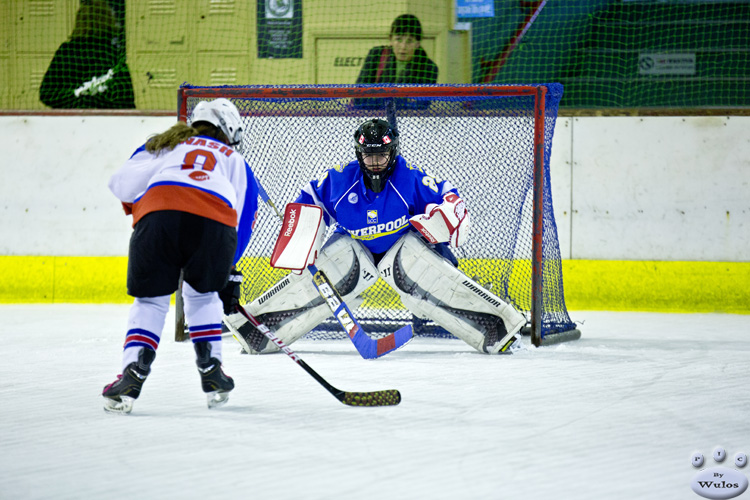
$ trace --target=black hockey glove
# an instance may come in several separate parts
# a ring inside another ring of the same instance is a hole
[[[218,292],[223,305],[224,313],[226,316],[235,312],[234,307],[235,305],[239,305],[239,301],[241,292],[241,286],[243,279],[243,274],[235,269],[231,269],[227,284],[222,290]]]

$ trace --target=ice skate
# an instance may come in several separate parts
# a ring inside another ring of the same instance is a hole
[[[129,364],[121,375],[118,375],[116,380],[110,384],[104,387],[102,394],[104,398],[104,410],[113,413],[129,414],[132,410],[134,400],[138,398],[142,387],[150,371],[150,366],[155,357],[155,350],[144,348],[139,352],[138,361]]]
[[[228,399],[229,393],[234,387],[233,379],[225,374],[222,369],[220,361],[216,358],[210,356],[211,346],[208,342],[198,342],[194,344],[197,355],[196,363],[201,377],[202,389],[206,393],[208,409],[216,408],[225,404]]]

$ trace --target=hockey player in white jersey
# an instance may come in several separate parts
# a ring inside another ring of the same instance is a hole
[[[335,166],[304,187],[296,202],[321,207],[326,225],[336,224],[336,230],[320,251],[316,266],[326,273],[351,309],[362,303],[361,293],[382,277],[399,295],[403,304],[417,317],[433,321],[480,352],[490,354],[509,353],[517,333],[526,322],[524,316],[504,300],[489,291],[457,269],[457,262],[449,249],[459,247],[468,237],[470,222],[469,212],[455,187],[448,181],[435,178],[420,166],[411,164],[398,154],[399,135],[386,120],[366,120],[354,133],[354,143],[357,159],[344,166]],[[331,315],[308,276],[289,274],[245,307],[288,345],[300,338]],[[262,336],[242,327],[245,321],[239,314],[230,314],[224,319],[246,351],[252,353],[272,352],[278,350]]]
[[[161,336],[172,293],[177,290],[181,271],[184,277],[182,293],[190,337],[193,342],[203,390],[207,395],[209,409],[225,403],[235,382],[222,371],[221,335],[222,303],[217,292],[225,287],[230,270],[243,253],[249,241],[257,211],[258,184],[252,171],[237,149],[242,145],[242,123],[237,109],[228,99],[217,99],[196,105],[187,124],[179,122],[168,130],[149,139],[110,179],[109,187],[123,205],[127,214],[132,214],[134,230],[130,242],[127,278],[128,293],[135,298],[130,311],[122,359],[122,374],[103,389],[104,409],[111,412],[129,413],[150,371]]]

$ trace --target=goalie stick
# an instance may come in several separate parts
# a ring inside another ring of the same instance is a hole
[[[335,388],[316,372],[303,360],[297,355],[280,339],[273,334],[267,326],[260,322],[246,311],[242,306],[236,305],[236,310],[246,318],[253,326],[299,365],[337,399],[344,404],[350,406],[391,406],[398,405],[402,399],[399,391],[394,389],[369,392],[348,392]]]
[[[395,332],[378,339],[373,339],[365,332],[325,273],[313,265],[309,265],[308,269],[312,275],[313,282],[319,293],[323,298],[339,323],[353,343],[362,357],[366,359],[371,359],[379,357],[399,348],[409,342],[413,336],[411,325],[404,326]]]
[[[340,325],[350,339],[361,356],[365,359],[372,359],[380,357],[401,347],[410,341],[413,337],[412,325],[407,325],[379,339],[374,339],[367,334],[355,317],[325,273],[313,265],[308,265],[307,269],[311,273],[314,285]],[[283,217],[260,183],[258,183],[260,197],[266,204],[270,205],[277,216],[283,221]]]

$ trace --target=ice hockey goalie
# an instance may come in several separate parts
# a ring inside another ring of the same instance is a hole
[[[272,256],[272,266],[294,270],[244,307],[288,345],[296,341],[329,317],[331,313],[307,274],[297,274],[308,265],[314,263],[327,274],[351,309],[362,303],[361,293],[374,284],[379,276],[398,293],[403,304],[417,317],[433,321],[480,352],[489,354],[508,353],[517,338],[516,334],[525,323],[525,317],[506,302],[457,269],[436,247],[445,242],[454,247],[462,244],[468,234],[469,222],[465,206],[459,197],[450,195],[443,204],[428,207],[428,212],[412,218],[411,225],[420,232],[409,230],[384,254],[374,255],[360,242],[343,233],[334,233],[320,250],[325,226],[321,218],[311,218],[303,210],[292,210],[295,218],[304,217],[305,236],[283,225]],[[226,322],[246,352],[255,354],[273,352],[279,349],[259,333],[238,313],[226,316]]]

